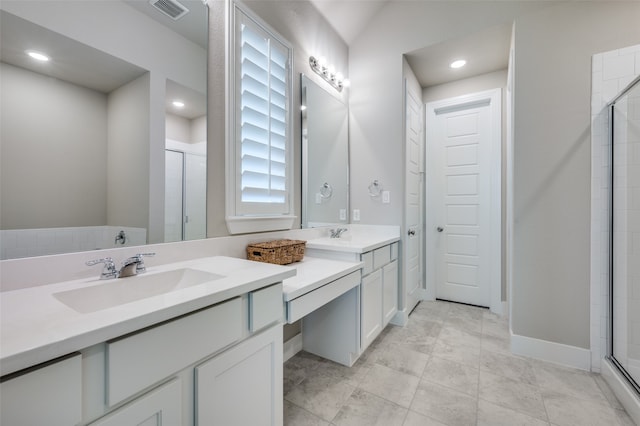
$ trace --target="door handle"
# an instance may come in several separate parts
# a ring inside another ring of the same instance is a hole
[[[444,229],[441,227],[437,227],[437,231],[439,232],[443,232]]]

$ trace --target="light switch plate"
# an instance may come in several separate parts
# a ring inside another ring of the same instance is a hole
[[[390,203],[390,192],[388,191],[383,191],[382,194],[382,202],[385,203]]]
[[[358,209],[354,209],[353,212],[353,220],[356,221],[360,221],[360,210]]]
[[[339,212],[339,220],[346,220],[346,209],[340,209]]]

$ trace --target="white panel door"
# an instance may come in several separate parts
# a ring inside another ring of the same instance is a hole
[[[455,101],[451,100],[442,105],[432,104],[428,105],[427,123],[428,129],[427,148],[434,171],[428,180],[428,200],[432,213],[429,222],[431,228],[426,238],[432,238],[435,274],[435,298],[489,307],[492,303],[492,280],[498,280],[497,293],[500,289],[499,274],[495,275],[496,261],[499,272],[500,252],[500,223],[499,182],[493,182],[500,169],[499,155],[500,127],[496,129],[491,102],[499,102],[499,97],[493,98],[484,94],[476,97],[468,96]],[[497,165],[495,159],[496,149],[498,154]]]
[[[405,183],[406,187],[405,214],[405,228],[407,232],[405,238],[404,277],[406,292],[404,303],[404,309],[407,314],[412,311],[421,298],[420,291],[422,285],[421,274],[421,251],[423,234],[422,229],[423,214],[422,205],[422,180],[424,144],[421,94],[412,92],[408,84],[405,89],[406,101],[406,157],[405,161],[406,167]]]

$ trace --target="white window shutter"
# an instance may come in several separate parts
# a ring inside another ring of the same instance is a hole
[[[236,65],[237,75],[236,84],[239,97],[236,106],[237,121],[236,136],[236,214],[243,215],[289,214],[290,166],[289,161],[290,137],[289,124],[289,48],[277,40],[245,14],[238,20]]]

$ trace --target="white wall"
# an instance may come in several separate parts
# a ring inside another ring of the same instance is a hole
[[[0,204],[2,208],[0,229],[40,228],[102,225],[106,224],[106,190],[107,97],[101,93],[0,62],[2,102],[2,124],[0,128],[0,138],[2,142]]]

